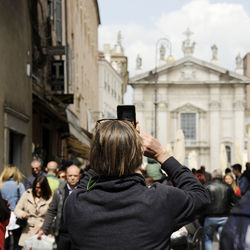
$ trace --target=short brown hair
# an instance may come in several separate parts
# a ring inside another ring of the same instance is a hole
[[[97,126],[95,134],[91,145],[90,156],[90,164],[92,169],[98,174],[102,176],[109,176],[116,177],[126,175],[130,175],[134,173],[136,169],[138,169],[142,163],[142,144],[141,139],[138,133],[130,122],[126,121],[116,120],[109,120],[102,123]]]

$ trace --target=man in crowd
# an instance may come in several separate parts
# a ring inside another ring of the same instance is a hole
[[[69,235],[65,227],[63,219],[63,211],[64,203],[67,197],[71,194],[74,189],[76,189],[80,179],[80,168],[75,165],[70,165],[66,170],[66,177],[67,181],[62,183],[59,188],[55,190],[52,202],[51,202],[43,224],[38,234],[38,238],[41,238],[42,235],[50,233],[50,229],[56,215],[54,234],[56,239],[56,241],[58,250],[72,250],[74,249],[71,242]]]
[[[250,183],[247,176],[250,171],[250,170],[246,170],[243,175],[241,171],[242,170],[242,166],[239,164],[234,164],[232,167],[234,173],[236,177],[236,181],[237,185],[239,185],[240,190],[242,195],[244,195],[249,189],[250,191]]]
[[[32,188],[33,183],[36,177],[40,175],[46,176],[46,174],[43,170],[42,172],[42,162],[39,160],[33,160],[31,163],[32,173],[33,174],[29,176],[26,181],[25,188],[27,189]]]
[[[212,178],[211,173],[207,172],[205,166],[201,166],[200,169],[203,173],[205,177],[205,181],[207,182],[212,180]]]
[[[205,250],[212,250],[212,244],[214,233],[217,231],[220,235],[224,224],[226,223],[231,208],[236,204],[237,200],[232,187],[223,182],[222,178],[222,174],[221,170],[215,170],[213,173],[214,178],[212,181],[205,183],[204,187],[207,189],[210,195],[211,201],[210,205],[207,208],[205,212],[204,228],[205,238]]]
[[[250,236],[249,238],[250,232],[250,190],[248,190],[236,206],[232,209],[229,217],[226,224],[224,225],[223,230],[221,235],[220,246],[220,250],[225,250],[246,249],[250,249]]]
[[[46,169],[47,173],[47,179],[53,195],[54,193],[54,192],[59,186],[62,182],[61,180],[56,177],[56,175],[58,171],[58,166],[57,162],[53,161],[49,161],[51,162],[48,162]]]

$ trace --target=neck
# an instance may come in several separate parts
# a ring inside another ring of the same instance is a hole
[[[142,173],[140,169],[136,169],[138,170],[134,170],[136,171],[134,172],[142,175]]]

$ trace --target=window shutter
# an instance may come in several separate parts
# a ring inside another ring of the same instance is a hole
[[[56,37],[57,41],[61,43],[62,41],[62,5],[61,0],[56,0]]]

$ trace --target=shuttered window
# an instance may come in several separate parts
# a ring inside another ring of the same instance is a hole
[[[55,23],[56,27],[56,37],[57,41],[61,43],[62,41],[62,4],[61,0],[56,0],[56,25]]]

